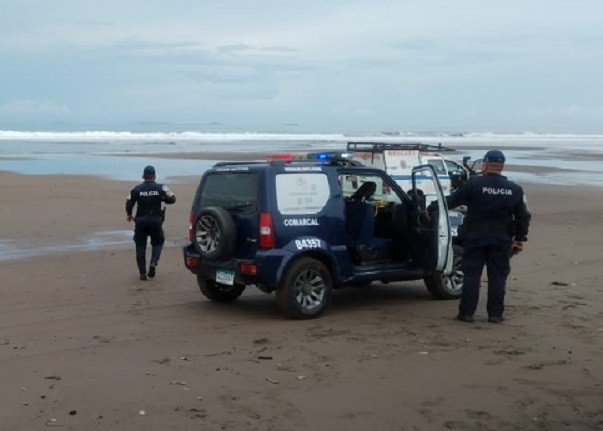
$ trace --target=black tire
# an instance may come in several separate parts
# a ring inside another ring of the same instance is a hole
[[[320,315],[329,303],[333,286],[331,274],[325,265],[316,259],[306,257],[302,257],[292,263],[286,271],[280,286],[276,291],[276,302],[281,311],[290,317],[298,319],[307,319],[314,318]]]
[[[224,260],[233,257],[235,253],[237,236],[236,231],[236,226],[232,217],[226,210],[220,207],[209,207],[201,211],[194,224],[194,247],[201,257],[208,260]]]
[[[223,285],[212,280],[209,280],[200,276],[197,276],[197,282],[200,290],[206,298],[216,302],[231,302],[237,299],[243,292],[245,288],[245,285],[240,285],[236,284],[232,286]]]
[[[461,263],[463,252],[463,248],[459,246],[453,245],[453,266],[451,274],[445,276],[440,272],[434,272],[428,277],[424,278],[425,285],[430,294],[437,299],[455,299],[461,296],[463,283],[463,274],[461,270]]]

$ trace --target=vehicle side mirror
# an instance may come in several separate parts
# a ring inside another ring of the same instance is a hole
[[[463,172],[459,171],[454,171],[450,173],[451,183],[451,185],[453,189],[460,187],[463,183],[465,179],[465,175],[463,175]]]
[[[469,156],[464,156],[463,159],[463,166],[465,166],[469,171],[471,176],[479,174],[478,173],[476,169],[476,165],[481,161],[479,159],[474,161],[469,166],[469,160],[472,158]]]

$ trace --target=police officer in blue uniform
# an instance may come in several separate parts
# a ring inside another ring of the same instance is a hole
[[[173,204],[177,200],[174,194],[167,186],[155,182],[156,175],[154,167],[149,165],[143,169],[143,182],[132,189],[127,198],[125,207],[128,223],[135,219],[134,241],[136,245],[136,260],[141,280],[154,277],[164,241],[164,235],[162,226],[163,220],[162,202]],[[152,248],[150,265],[147,275],[146,264],[146,255],[147,237],[151,237],[151,244]],[[137,205],[136,217],[132,217],[133,205]]]
[[[478,304],[480,280],[485,265],[487,269],[488,281],[488,292],[487,309],[489,322],[499,323],[504,320],[504,301],[507,277],[510,272],[510,258],[512,254],[521,251],[527,238],[531,217],[524,192],[520,186],[501,175],[505,161],[505,155],[500,150],[490,150],[484,156],[482,174],[471,179],[446,199],[449,209],[464,205],[468,206],[462,232],[464,251],[461,267],[464,274],[464,281],[457,319],[466,322],[474,322],[474,314]],[[429,210],[435,210],[431,205]]]

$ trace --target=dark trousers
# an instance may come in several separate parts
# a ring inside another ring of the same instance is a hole
[[[149,217],[139,218],[137,217],[135,224],[134,237],[134,241],[136,245],[136,260],[138,268],[140,274],[146,274],[146,249],[148,236],[150,237],[152,249],[151,256],[151,265],[157,265],[161,254],[162,246],[164,242],[164,235],[162,227],[162,220],[158,217]]]
[[[478,304],[479,298],[480,281],[484,266],[487,266],[488,286],[487,312],[490,317],[502,317],[504,310],[504,301],[507,277],[510,271],[510,245],[485,245],[483,246],[465,246],[461,267],[464,277],[461,299],[459,306],[459,314],[470,315],[474,314]]]

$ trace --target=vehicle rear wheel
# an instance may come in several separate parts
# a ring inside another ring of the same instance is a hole
[[[204,296],[209,299],[216,302],[231,302],[238,298],[243,292],[245,288],[245,285],[240,285],[236,284],[232,286],[224,285],[197,275],[197,282],[200,289]]]
[[[236,226],[232,217],[224,208],[218,207],[209,207],[201,211],[195,222],[194,229],[194,233],[195,237],[193,242],[196,250],[202,257],[209,260],[228,259],[234,254],[236,246]]]
[[[278,306],[287,316],[298,319],[305,319],[314,318],[321,314],[329,302],[332,291],[332,278],[330,272],[324,264],[313,258],[304,257],[297,260],[288,268],[281,284],[276,291],[276,301]]]
[[[440,272],[435,272],[428,277],[424,278],[424,281],[428,291],[434,297],[438,299],[456,299],[461,295],[464,276],[461,270],[461,263],[463,252],[463,247],[453,245],[453,263],[452,272],[446,276]]]

